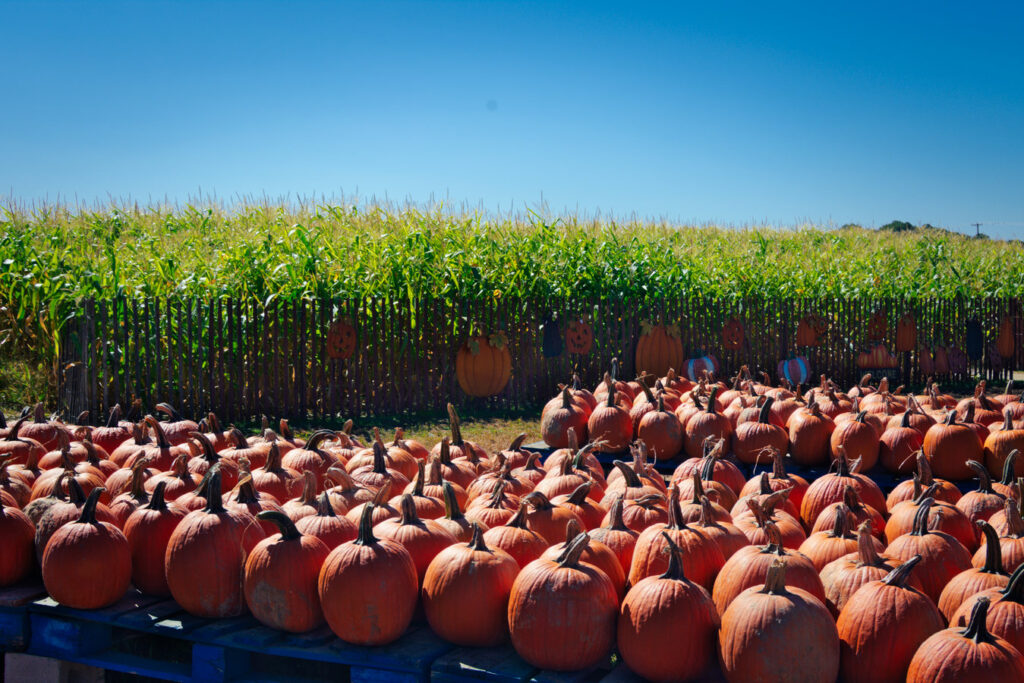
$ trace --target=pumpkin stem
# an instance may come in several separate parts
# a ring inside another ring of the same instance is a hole
[[[779,450],[772,447],[771,454],[773,465],[772,477],[777,480],[788,480],[789,478],[785,468],[784,454]]]
[[[872,524],[870,519],[865,521],[857,528],[858,556],[857,567],[868,566],[882,566],[884,562],[877,552],[872,534]]]
[[[1017,538],[1024,536],[1024,519],[1021,514],[1019,504],[1011,498],[1007,497],[1004,506],[1006,521],[1006,536]]]
[[[770,482],[769,473],[765,472],[760,475],[759,480],[759,491],[761,495],[770,495],[773,491]]]
[[[189,432],[189,436],[198,443],[203,453],[202,458],[212,465],[219,461],[219,456],[215,450],[212,443],[206,435],[197,431]]]
[[[424,488],[426,476],[425,468],[426,466],[425,461],[418,459],[417,464],[418,471],[413,483],[413,495],[416,496],[423,497]]]
[[[691,502],[694,503],[699,503],[701,497],[705,496],[705,490],[703,485],[703,481],[700,475],[697,471],[694,471],[692,475],[693,485],[693,496]]]
[[[572,542],[567,544],[565,548],[556,560],[559,566],[563,568],[576,568],[584,551],[588,548],[590,540],[589,534],[584,533],[580,533]]]
[[[330,501],[327,491],[324,491],[318,500],[317,509],[318,507],[318,516],[325,517],[337,517],[336,513]]]
[[[20,441],[19,432],[21,428],[28,418],[23,416],[16,421],[11,428],[5,440],[6,441]]]
[[[686,526],[683,520],[679,498],[679,491],[677,487],[673,487],[670,493],[668,505],[668,521],[666,528],[677,530],[684,528]]]
[[[1000,600],[1008,600],[1020,604],[1024,604],[1024,564],[1021,564],[1012,574],[1006,587],[1001,591],[1003,596]]]
[[[762,525],[759,524],[768,538],[768,542],[762,549],[762,554],[776,554],[784,557],[787,553],[783,543],[781,532],[776,524],[772,520],[768,520]]]
[[[775,559],[768,569],[765,584],[759,592],[765,594],[786,594],[785,574],[787,565],[786,561],[779,559]]]
[[[1011,486],[1014,482],[1015,472],[1015,462],[1019,454],[1019,449],[1013,449],[1008,455],[1004,463],[1002,474],[1001,483],[1007,486]]]
[[[223,505],[222,492],[221,476],[218,468],[211,477],[208,483],[205,497],[207,502],[205,509],[206,513],[215,514],[223,513],[225,509]]]
[[[323,458],[325,455],[320,448],[320,444],[329,439],[333,439],[335,436],[335,432],[328,430],[319,430],[310,436],[304,447],[307,450],[315,452]]]
[[[366,546],[377,544],[379,540],[374,536],[373,531],[372,516],[375,505],[372,503],[366,503],[361,515],[357,538],[354,542],[355,545]]]
[[[575,519],[570,519],[566,525],[566,539],[565,543],[568,544],[579,535],[584,532],[579,522]]]
[[[502,503],[504,499],[505,489],[507,485],[506,481],[500,480],[491,493],[487,507],[493,509],[499,509],[503,507]],[[454,497],[454,489],[452,489],[452,494]],[[445,499],[447,502],[447,491]]]
[[[662,530],[661,534],[667,545],[666,551],[669,553],[669,564],[667,570],[658,578],[682,581],[687,581],[684,571],[683,553],[680,547],[677,545],[668,533]]]
[[[390,495],[390,491],[392,487],[392,480],[387,480],[384,484],[377,492],[372,500],[374,505],[380,507],[388,507],[387,501],[389,500]]]
[[[701,509],[700,511],[699,526],[703,527],[718,526],[717,520],[715,519],[711,501],[707,496],[702,496],[700,500]]]
[[[906,583],[909,578],[911,572],[914,568],[922,559],[922,555],[915,555],[889,572],[881,581],[887,585],[907,588]]]
[[[300,500],[303,504],[315,507],[316,499],[316,491],[317,485],[316,478],[312,471],[306,470],[303,473],[303,488]]]
[[[249,448],[248,442],[243,432],[242,432],[236,427],[232,427],[229,432],[229,437],[234,441],[234,450],[241,450]]]
[[[849,508],[845,504],[841,503],[836,507],[835,517],[833,527],[829,534],[830,538],[845,538],[849,536],[848,523]]]
[[[984,566],[978,571],[985,573],[1005,575],[1004,565],[1003,567],[1001,546],[997,532],[987,521],[980,520],[976,523],[985,537],[985,542],[986,552]]]
[[[900,427],[904,429],[911,428],[909,420],[912,414],[912,410],[908,409],[902,415],[900,423]]]
[[[719,388],[716,384],[711,389],[708,400],[706,411],[709,413],[716,414],[716,398]]]
[[[450,449],[450,439],[446,436],[442,438],[439,451],[438,458],[443,466],[450,467],[452,463]]]
[[[609,377],[613,382],[617,380],[619,369],[619,363],[617,357],[613,357],[611,361],[611,371]]]
[[[472,536],[470,541],[468,544],[468,548],[474,551],[490,552],[490,548],[487,546],[483,537],[484,533],[480,525],[475,522],[471,522]]]
[[[155,417],[148,415],[144,419],[144,421],[152,430],[155,437],[158,448],[162,450],[171,448],[171,445],[162,427]]]
[[[965,464],[969,467],[977,474],[979,480],[978,493],[989,494],[994,494],[995,492],[992,487],[991,478],[986,468],[980,463],[974,460],[968,460]]]
[[[920,502],[919,507],[915,514],[911,535],[920,536],[929,534],[928,525],[928,516],[930,511],[930,507],[935,500],[931,497],[927,497]]]
[[[593,485],[592,481],[586,481],[578,486],[570,495],[567,502],[577,506],[581,506],[585,504],[587,497],[591,490]]]
[[[119,403],[114,405],[110,411],[108,419],[105,425],[108,428],[116,428],[121,417],[122,413],[122,409]],[[0,425],[0,427],[6,426],[5,423],[4,425]]]
[[[625,525],[623,516],[624,500],[624,495],[619,495],[614,498],[608,513],[609,517],[609,523],[604,527],[605,529],[625,531],[629,528]]]
[[[282,459],[281,453],[276,441],[272,441],[265,464],[263,468],[264,472],[278,472],[282,470],[281,458]]]
[[[159,511],[164,511],[168,510],[165,498],[166,480],[160,480],[150,495],[150,500],[145,509]]]
[[[453,487],[450,482],[446,481],[441,483],[446,513],[445,515],[446,519],[453,520],[459,520],[464,519],[464,515],[460,507]],[[500,481],[496,488],[503,490],[505,483]]]
[[[356,488],[356,484],[347,471],[340,467],[329,467],[325,475],[325,477],[343,491],[349,491]]]
[[[530,504],[536,511],[552,509],[554,506],[545,494],[539,491],[535,491],[522,498],[522,502]]]
[[[631,467],[621,460],[615,460],[612,465],[622,474],[628,488],[642,487],[643,485],[637,474]]]
[[[419,526],[423,524],[417,514],[413,494],[403,494],[400,501],[401,525],[414,525]]]
[[[758,420],[760,424],[769,424],[770,409],[775,399],[770,396],[764,397],[764,402],[760,410]]]
[[[522,501],[513,516],[505,523],[505,526],[523,529],[527,529],[526,518],[526,513],[527,503]]]
[[[451,443],[453,445],[461,447],[464,443],[462,436],[459,417],[453,404],[448,403],[447,408],[450,424],[450,429],[452,436]]]
[[[862,505],[856,490],[853,486],[846,485],[844,492],[844,503],[848,510],[854,513],[861,511]]]
[[[77,523],[90,524],[97,524],[96,515],[96,507],[101,494],[106,490],[102,487],[95,487],[89,494],[84,504],[81,509],[80,517],[78,518]]]
[[[83,505],[86,499],[86,495],[81,485],[77,480],[73,471],[68,471],[66,479],[68,486],[68,500],[77,506]]]
[[[302,537],[302,533],[298,530],[294,523],[285,513],[278,510],[264,510],[256,514],[257,519],[269,521],[275,525],[279,530],[282,541],[290,541],[298,539]]]
[[[373,472],[379,474],[386,474],[387,472],[386,459],[385,461],[386,450],[384,444],[379,441],[375,441],[373,445]]]
[[[916,498],[914,498],[914,502],[920,505],[921,501],[927,498],[934,498],[938,490],[938,485],[934,483],[923,489],[919,486],[915,487]]]
[[[151,459],[148,457],[140,457],[132,466],[131,482],[129,492],[131,497],[137,500],[146,500],[148,495],[144,487],[144,475],[146,471],[146,467],[149,463]]]
[[[986,596],[981,596],[976,601],[972,609],[970,618],[967,627],[959,634],[972,640],[977,644],[984,643],[996,643],[995,637],[988,631],[986,623],[987,615],[991,599]]]

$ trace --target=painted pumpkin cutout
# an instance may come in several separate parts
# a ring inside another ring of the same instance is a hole
[[[594,334],[592,326],[587,322],[581,319],[572,319],[567,324],[565,330],[565,339],[566,347],[569,353],[584,355],[589,354],[592,349],[594,338]]]
[[[827,322],[820,316],[812,314],[801,318],[798,324],[796,336],[798,346],[817,347],[821,345],[821,338],[827,331]]]
[[[934,349],[933,359],[934,357],[934,370],[936,374],[948,374],[950,371],[950,366],[947,351],[944,346],[936,346]]]
[[[877,341],[883,339],[886,334],[888,326],[885,313],[882,311],[876,311],[872,316],[868,324],[867,331],[867,336],[869,341]]]
[[[934,359],[932,354],[927,348],[922,347],[918,349],[918,360],[921,373],[926,376],[935,374],[936,372]]]
[[[679,325],[655,325],[648,321],[642,321],[641,326],[641,335],[637,344],[635,358],[635,369],[637,373],[644,372],[659,377],[666,375],[670,368],[678,368],[682,363],[684,354]]]
[[[857,364],[860,369],[876,368],[894,368],[898,367],[898,360],[896,356],[889,353],[884,344],[876,344],[857,355]]]
[[[722,329],[722,339],[723,347],[728,350],[736,350],[742,348],[744,341],[744,330],[742,322],[737,318],[733,317],[726,321]]]
[[[917,341],[917,330],[916,321],[912,313],[907,312],[902,315],[897,323],[896,339],[895,350],[899,352],[906,352],[914,349]]]
[[[803,356],[798,356],[793,358],[782,360],[778,363],[778,376],[794,385],[802,384],[806,384],[813,374],[809,360]]]
[[[326,350],[329,358],[336,359],[348,359],[353,355],[356,349],[357,339],[356,329],[348,318],[341,318],[333,322],[328,330],[326,341]]]
[[[700,357],[687,359],[684,365],[684,373],[690,380],[695,382],[702,378],[705,373],[718,374],[720,370],[720,364],[717,358],[711,354],[707,354]]]
[[[456,378],[463,392],[472,397],[485,397],[495,395],[504,389],[511,377],[511,357],[508,348],[508,340],[504,331],[486,336],[481,335],[472,337],[461,347],[456,356]]]

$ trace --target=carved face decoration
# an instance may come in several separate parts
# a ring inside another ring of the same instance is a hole
[[[357,336],[355,328],[348,319],[338,319],[333,322],[328,331],[326,341],[326,348],[329,358],[336,359],[348,359],[353,355],[356,348]]]
[[[876,311],[869,322],[867,332],[869,340],[874,341],[884,339],[888,328],[886,316],[883,311]]]
[[[740,349],[743,345],[744,339],[744,331],[742,322],[736,318],[731,318],[725,322],[722,331],[722,340],[724,348],[730,350]]]
[[[827,332],[827,324],[824,318],[814,314],[802,317],[798,324],[797,331],[797,346],[817,347],[821,344],[820,337]]]
[[[591,351],[593,342],[593,330],[590,324],[582,320],[574,319],[568,322],[565,329],[565,342],[569,353],[585,355]]]

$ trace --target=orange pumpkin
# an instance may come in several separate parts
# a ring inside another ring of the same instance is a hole
[[[906,311],[899,319],[897,325],[895,350],[899,352],[905,352],[913,350],[916,345],[917,330],[916,321],[912,313]]]
[[[870,368],[894,368],[898,367],[898,360],[896,356],[889,353],[885,345],[878,343],[857,355],[857,366],[863,369]]]
[[[584,355],[589,354],[592,349],[594,338],[593,328],[589,323],[582,319],[572,319],[567,324],[565,330],[565,340],[567,349],[569,353]]]
[[[646,372],[657,377],[665,376],[669,369],[682,367],[684,359],[684,352],[679,327],[675,325],[655,325],[645,320],[641,325],[642,332],[637,345],[635,357],[635,369],[637,373]]]
[[[728,350],[736,350],[742,348],[744,341],[744,330],[742,322],[737,318],[734,317],[727,320],[723,326],[722,331],[722,337],[723,347]]]
[[[487,397],[502,392],[511,377],[511,357],[508,349],[507,338],[503,331],[489,336],[475,336],[470,338],[456,354],[456,375],[460,387],[467,395],[475,397]]]
[[[329,359],[348,359],[355,353],[357,338],[356,329],[349,319],[341,318],[333,322],[329,328],[326,339],[326,348]]]

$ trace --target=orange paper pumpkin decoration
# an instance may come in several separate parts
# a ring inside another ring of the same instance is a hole
[[[357,338],[356,330],[349,319],[343,318],[334,321],[328,330],[326,341],[326,348],[329,359],[348,359],[355,353]]]
[[[594,337],[593,329],[591,325],[582,319],[572,319],[567,324],[565,330],[565,337],[566,347],[569,353],[584,355],[589,354],[592,348]]]
[[[947,351],[944,346],[936,346],[934,349],[934,370],[936,374],[948,374],[950,371],[950,366]]]
[[[898,361],[897,357],[889,353],[884,344],[875,344],[867,350],[860,353],[857,358],[857,366],[863,369],[872,368],[894,368],[898,367]]]
[[[917,330],[915,318],[912,313],[907,312],[902,315],[897,323],[896,340],[895,349],[899,352],[905,352],[913,350],[916,345]]]
[[[744,338],[744,330],[742,322],[737,318],[733,317],[726,321],[722,329],[722,337],[723,347],[728,350],[734,350],[739,349],[743,346]]]
[[[635,369],[637,373],[646,372],[657,377],[665,376],[670,368],[680,368],[684,360],[684,352],[679,327],[675,325],[656,325],[644,320],[641,324],[641,335],[637,345],[635,357]]]
[[[936,374],[935,365],[932,353],[927,349],[921,346],[918,351],[919,366],[922,374],[927,375],[925,376]]]
[[[798,324],[796,336],[798,346],[816,347],[820,345],[820,337],[826,333],[827,329],[827,322],[820,316],[812,314],[801,318]]]
[[[511,358],[508,348],[507,337],[503,331],[489,336],[475,336],[470,338],[456,354],[456,371],[457,381],[465,394],[475,397],[485,397],[495,395],[504,389],[511,377]]]
[[[875,341],[883,339],[886,334],[888,325],[885,313],[880,310],[873,314],[868,324],[867,335],[869,341]]]
[[[1000,356],[1004,358],[1013,358],[1015,350],[1014,325],[1013,317],[1005,316],[1001,322],[999,333],[996,342],[996,347]]]

